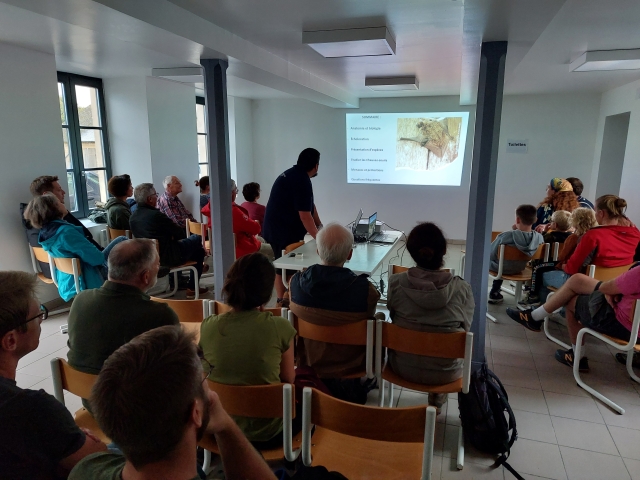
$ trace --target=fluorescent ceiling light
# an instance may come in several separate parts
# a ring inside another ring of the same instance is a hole
[[[302,33],[302,42],[308,45],[326,58],[347,57],[375,56],[394,55],[396,47],[395,41],[388,29],[384,27],[379,27],[333,30],[307,31]]]
[[[375,91],[389,91],[412,90],[418,90],[418,83],[415,76],[404,76],[402,77],[369,77],[365,78],[365,86],[366,86]]]
[[[630,49],[626,50],[616,50],[588,51],[583,54],[577,59],[570,64],[571,71],[583,72],[588,71],[636,70],[640,68],[640,49]]]

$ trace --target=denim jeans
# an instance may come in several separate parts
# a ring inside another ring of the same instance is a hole
[[[568,279],[570,275],[561,270],[552,270],[554,271],[545,272],[542,276],[542,286],[540,290],[540,301],[544,303],[550,291],[547,287],[560,288]]]
[[[104,259],[104,264],[100,268],[102,274],[105,280],[108,278],[108,257],[112,249],[118,244],[125,240],[127,240],[127,236],[119,236],[111,241],[103,251]]]
[[[197,263],[195,267],[199,278],[201,277],[203,269],[203,263],[205,255],[205,252],[202,246],[202,241],[200,236],[194,234],[185,239],[179,240],[180,249],[183,261],[193,261]],[[190,272],[189,288],[193,290],[195,287],[195,279],[192,272]]]

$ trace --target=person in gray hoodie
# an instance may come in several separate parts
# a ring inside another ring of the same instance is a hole
[[[417,331],[436,333],[449,333],[469,331],[471,325],[475,305],[470,285],[458,276],[454,276],[448,271],[442,269],[446,252],[446,240],[440,228],[432,223],[419,223],[410,233],[407,242],[407,249],[417,266],[390,277],[387,303],[391,321],[400,327]],[[435,385],[453,382],[462,376],[462,359],[447,359],[421,356],[389,350],[388,365],[397,375],[411,382]],[[429,393],[428,403],[439,410],[447,399],[447,394],[439,394]]]
[[[115,176],[110,179],[108,183],[108,191],[113,197],[109,199],[105,205],[105,209],[107,212],[107,223],[110,228],[124,230],[129,230],[130,226],[129,219],[132,213],[129,205],[126,199],[133,195],[133,186],[129,175],[125,174],[119,176]]]
[[[543,235],[531,229],[536,220],[536,208],[532,205],[519,205],[516,211],[516,222],[513,230],[504,232],[497,236],[491,245],[490,262],[490,269],[497,273],[499,264],[498,253],[500,245],[514,246],[526,255],[531,256],[536,252],[540,244],[544,243]],[[505,260],[503,264],[503,274],[514,274],[519,273],[526,268],[527,261]],[[497,304],[502,303],[503,297],[500,292],[503,280],[494,280],[489,296],[489,304]]]

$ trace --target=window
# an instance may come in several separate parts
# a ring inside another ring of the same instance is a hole
[[[196,97],[196,109],[197,131],[198,156],[199,168],[199,178],[206,175],[209,175],[209,170],[207,150],[207,136],[205,124],[205,101],[203,97]]]
[[[88,216],[94,208],[97,201],[106,202],[108,197],[107,182],[111,175],[111,170],[102,83],[100,79],[58,72],[58,88],[67,179],[68,193],[71,211],[82,217]]]

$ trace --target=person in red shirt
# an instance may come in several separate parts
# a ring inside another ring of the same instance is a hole
[[[596,200],[596,216],[599,226],[591,229],[583,235],[574,252],[563,267],[563,272],[572,275],[580,272],[589,264],[605,267],[615,267],[633,264],[634,254],[640,240],[640,232],[624,214],[627,204],[625,200],[614,195],[603,195]]]
[[[256,221],[250,219],[247,210],[243,208],[235,203],[238,191],[236,183],[232,178],[232,213],[233,233],[235,234],[236,258],[259,251],[261,247],[261,243],[255,236],[261,232],[261,225]],[[201,209],[202,214],[208,217],[208,225],[211,226],[211,218],[210,203]]]
[[[251,182],[244,185],[242,193],[246,201],[240,205],[247,211],[250,218],[251,219],[259,222],[261,226],[263,225],[266,208],[265,206],[258,203],[257,202],[260,197],[260,185],[255,182]]]

